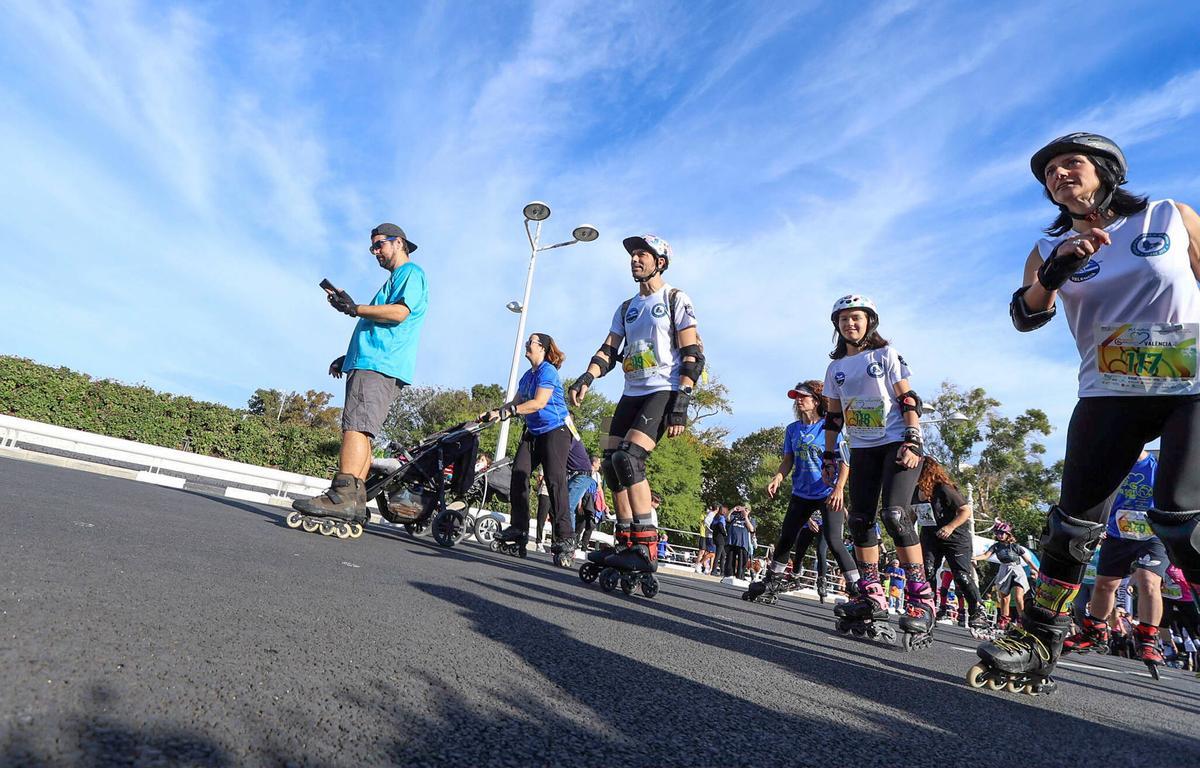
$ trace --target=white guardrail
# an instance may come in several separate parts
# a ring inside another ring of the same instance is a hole
[[[0,448],[19,448],[23,445],[40,447],[146,468],[137,472],[136,480],[182,489],[186,479],[171,472],[264,489],[259,491],[227,487],[224,495],[232,498],[267,503],[274,499],[279,503],[294,497],[312,497],[324,491],[329,485],[329,478],[319,478],[120,439],[0,414]]]

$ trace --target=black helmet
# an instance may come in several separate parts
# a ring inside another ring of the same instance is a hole
[[[1128,169],[1124,154],[1115,142],[1101,135],[1084,132],[1076,132],[1055,139],[1036,152],[1031,159],[1031,171],[1040,184],[1045,185],[1045,169],[1050,160],[1056,156],[1067,153],[1074,152],[1090,155],[1096,155],[1111,160],[1115,165],[1117,186],[1125,183]]]

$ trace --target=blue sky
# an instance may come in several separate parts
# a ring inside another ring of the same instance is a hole
[[[517,318],[503,308],[522,291],[528,255],[519,214],[525,201],[544,198],[554,209],[545,237],[557,239],[585,220],[599,227],[601,240],[544,255],[539,261],[528,328],[552,333],[569,354],[565,372],[575,376],[602,338],[614,308],[633,291],[620,238],[654,231],[671,242],[677,255],[667,276],[694,298],[711,368],[731,389],[736,412],[726,422],[735,435],[787,420],[786,389],[799,378],[822,377],[830,344],[829,306],[842,293],[867,293],[881,306],[882,331],[910,361],[917,390],[931,395],[942,380],[986,388],[1010,413],[1041,406],[1059,429],[1049,443],[1055,459],[1074,400],[1077,355],[1062,318],[1035,335],[1013,332],[1006,309],[1028,251],[1053,212],[1028,172],[1028,156],[1046,139],[1075,129],[1107,133],[1123,145],[1131,163],[1130,190],[1200,204],[1195,138],[1200,131],[1200,15],[1191,3],[1117,2],[1000,3],[608,2],[242,4],[15,2],[0,7],[0,265],[8,289],[0,314],[0,351],[159,389],[241,406],[257,387],[337,391],[324,369],[344,348],[353,322],[327,307],[315,283],[326,276],[365,303],[386,277],[365,250],[371,226],[386,219],[406,227],[434,293],[418,364],[418,384],[457,386],[506,380]],[[607,395],[620,393],[615,376],[599,384]]]

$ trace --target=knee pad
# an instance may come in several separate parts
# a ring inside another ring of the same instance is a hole
[[[1043,559],[1051,558],[1072,566],[1087,566],[1105,528],[1104,523],[1095,523],[1069,516],[1056,505],[1051,508],[1040,543],[1040,555]]]
[[[881,515],[883,524],[885,528],[892,537],[897,546],[910,547],[919,543],[919,538],[912,517],[909,513],[909,508],[905,506],[883,508]]]
[[[613,455],[616,449],[605,449],[602,454],[601,470],[602,476],[607,487],[614,493],[616,493],[624,489],[621,485],[613,464]]]
[[[1147,511],[1147,520],[1155,533],[1164,544],[1172,560],[1184,573],[1186,579],[1193,583],[1200,582],[1200,510],[1172,511],[1153,508]]]
[[[617,479],[623,488],[630,488],[645,479],[645,464],[649,454],[645,449],[627,440],[621,442],[619,447],[612,455],[612,463]]]
[[[877,546],[878,540],[873,522],[867,515],[857,513],[852,510],[848,516],[848,525],[854,545],[861,548]]]

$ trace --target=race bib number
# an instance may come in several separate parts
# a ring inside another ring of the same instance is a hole
[[[937,524],[933,511],[932,505],[928,503],[919,503],[911,506],[915,513],[919,525],[926,527],[936,526]]]
[[[1148,522],[1144,511],[1138,510],[1122,509],[1117,512],[1116,524],[1121,533],[1121,538],[1133,540],[1148,540],[1155,535]]]
[[[844,407],[845,417],[845,426],[852,436],[867,440],[871,440],[883,438],[885,434],[885,418],[884,403],[882,398],[861,397],[850,399]]]
[[[1197,340],[1200,335],[1200,323],[1123,323],[1119,324],[1099,324],[1098,329],[1097,365],[1101,386],[1114,391],[1153,394],[1169,394],[1190,390],[1195,382],[1197,371]]]
[[[1171,577],[1169,571],[1162,581],[1161,593],[1164,598],[1172,600],[1183,600],[1183,594],[1182,587]]]
[[[660,366],[653,343],[648,341],[640,341],[635,343],[627,353],[623,363],[623,370],[626,376],[633,379],[641,379],[646,378],[654,374]]]

